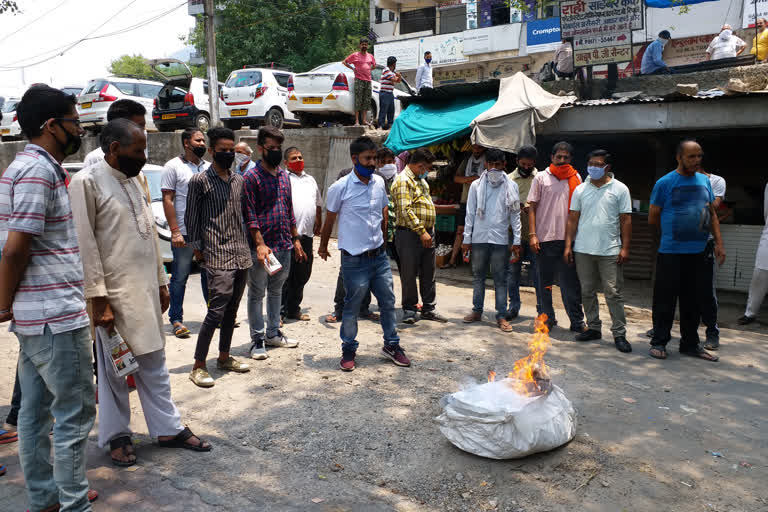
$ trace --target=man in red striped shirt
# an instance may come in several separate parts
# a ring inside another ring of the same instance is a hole
[[[379,128],[386,130],[390,128],[393,122],[395,109],[394,100],[394,84],[400,82],[402,78],[400,73],[395,71],[397,59],[393,55],[387,58],[387,67],[383,70],[380,81],[381,86],[380,90],[378,124]]]

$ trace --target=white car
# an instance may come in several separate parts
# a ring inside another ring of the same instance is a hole
[[[261,67],[245,67],[244,69],[232,71],[220,91],[220,117],[226,126],[235,130],[240,129],[244,125],[255,127],[263,124],[279,128],[285,125],[298,125],[298,119],[287,109],[288,86],[293,75],[289,70]]]
[[[16,114],[16,108],[21,99],[20,97],[10,97],[5,99],[0,112],[2,116],[0,120],[0,137],[4,140],[12,140],[21,137],[21,131]]]
[[[66,85],[58,88],[60,89],[60,90],[68,94],[71,94],[78,97],[84,88],[84,86],[80,85],[81,86],[75,85]]]
[[[147,62],[164,84],[154,101],[152,113],[153,122],[159,131],[171,131],[181,128],[194,127],[199,129],[205,133],[210,127],[209,100],[208,80],[193,77],[191,71],[185,62],[174,59],[155,59]],[[219,89],[224,85],[219,82]]]
[[[112,103],[119,99],[130,99],[141,103],[146,109],[146,124],[147,130],[155,130],[156,128],[152,120],[153,101],[164,85],[160,82],[141,79],[114,77],[101,78],[90,80],[78,97],[77,109],[83,128],[93,131],[99,131],[101,127],[107,123],[107,112]]]
[[[354,104],[354,71],[348,68],[340,61],[320,66],[308,72],[294,75],[288,87],[289,91],[288,108],[298,117],[303,127],[317,126],[320,122],[331,121],[339,121],[354,122],[355,111]],[[372,99],[367,116],[368,121],[375,123],[379,109],[380,78],[384,67],[376,66],[372,71]],[[397,98],[414,94],[413,89],[403,80],[395,85],[394,93],[395,99],[395,119],[401,110],[401,105]]]

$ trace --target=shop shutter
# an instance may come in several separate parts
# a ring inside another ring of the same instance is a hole
[[[726,263],[717,269],[716,276],[716,283],[717,289],[744,292],[748,291],[754,268],[755,258],[763,226],[755,225],[745,225],[725,224],[720,226],[726,252]]]
[[[630,259],[626,264],[624,270],[624,276],[627,279],[648,280],[652,279],[653,270],[655,265],[656,249],[652,234],[652,230],[647,221],[649,215],[636,213],[632,215],[632,239],[630,249]]]

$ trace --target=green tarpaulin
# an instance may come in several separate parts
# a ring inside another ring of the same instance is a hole
[[[471,133],[470,125],[473,119],[493,106],[498,98],[486,96],[482,97],[463,97],[443,102],[434,102],[417,104],[413,103],[403,112],[398,116],[393,125],[385,144],[397,154],[405,150],[441,143]]]

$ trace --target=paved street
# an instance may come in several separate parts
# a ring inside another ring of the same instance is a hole
[[[534,295],[524,294],[524,307],[513,335],[500,334],[486,308],[485,323],[466,326],[459,320],[471,308],[471,286],[456,279],[438,282],[438,310],[452,320],[446,325],[424,322],[401,328],[402,344],[415,364],[409,369],[397,368],[380,355],[380,326],[362,320],[357,370],[349,375],[338,370],[339,349],[338,326],[320,322],[330,309],[338,268],[338,250],[333,249],[333,261],[317,260],[304,304],[313,320],[285,325],[285,332],[301,341],[300,348],[271,350],[268,361],[253,361],[249,375],[223,374],[215,370],[215,338],[208,364],[217,386],[205,391],[188,381],[196,336],[184,341],[167,335],[167,354],[173,393],[185,423],[215,446],[209,454],[161,449],[148,438],[137,394],[131,395],[139,465],[126,469],[113,467],[105,451],[96,448],[96,429],[91,433],[88,465],[91,484],[101,495],[94,508],[98,511],[254,510],[383,511],[501,510],[506,511],[695,511],[746,512],[768,510],[768,452],[765,399],[768,394],[768,336],[765,325],[736,331],[734,313],[723,317],[721,360],[717,365],[678,356],[675,337],[668,361],[649,359],[644,332],[651,326],[648,310],[631,309],[628,337],[636,350],[627,356],[615,351],[611,340],[582,344],[573,343],[569,332],[556,327],[548,357],[555,379],[578,409],[578,436],[566,447],[520,460],[494,461],[463,453],[446,441],[432,420],[440,411],[438,400],[468,376],[482,380],[490,368],[504,374],[526,351],[534,310]],[[22,511],[27,505],[15,444],[0,446],[0,461],[8,466],[8,473],[0,479],[0,510]],[[0,338],[0,414],[7,415],[18,348],[15,337],[4,331]],[[185,307],[189,327],[196,333],[205,314],[197,276],[191,277]],[[247,357],[249,344],[244,299],[239,312],[244,324],[235,332],[233,355]],[[488,289],[485,306],[493,305],[493,293]]]

